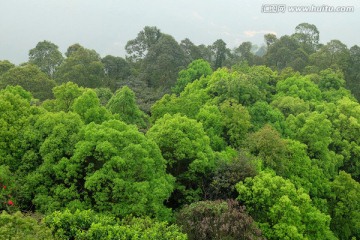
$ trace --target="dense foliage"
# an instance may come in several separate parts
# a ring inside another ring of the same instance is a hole
[[[127,58],[109,56],[103,58],[95,51],[76,44],[71,45],[63,56],[56,45],[48,41],[39,42],[29,53],[29,62],[16,66],[6,60],[0,62],[0,212],[0,236],[6,239],[360,239],[360,134],[359,73],[360,53],[358,45],[349,48],[337,39],[324,44],[319,43],[319,32],[315,25],[304,23],[298,25],[291,36],[264,35],[265,45],[258,48],[247,41],[231,51],[221,38],[209,46],[196,45],[186,38],[179,43],[171,36],[154,27],[146,27],[133,39],[126,44]]]

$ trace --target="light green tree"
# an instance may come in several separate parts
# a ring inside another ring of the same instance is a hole
[[[120,119],[125,122],[129,124],[135,124],[141,128],[145,128],[146,126],[145,120],[146,116],[139,108],[136,103],[135,94],[129,87],[125,86],[120,89],[116,91],[116,92],[110,99],[106,106],[108,110],[115,114],[119,114]]]
[[[245,182],[241,182],[236,186],[239,193],[238,200],[246,205],[250,214],[258,224],[264,235],[268,239],[336,239],[330,228],[330,223],[331,217],[319,211],[313,204],[308,194],[302,188],[296,188],[292,182],[276,175],[272,172],[262,172],[253,178],[247,178]]]
[[[46,110],[53,112],[63,111],[66,112],[70,111],[73,104],[76,98],[78,98],[85,90],[84,88],[80,87],[79,88],[77,84],[71,82],[67,82],[53,88],[52,91],[55,97],[55,99],[49,100],[44,101],[42,105]]]
[[[175,225],[171,225],[166,222],[157,221],[148,217],[140,218],[129,216],[121,220],[117,220],[111,215],[98,214],[91,210],[89,210],[70,212],[69,209],[61,212],[57,211],[46,217],[45,221],[47,226],[51,227],[54,236],[58,239],[131,239],[136,240],[145,239],[149,240],[153,239],[166,240],[187,240],[186,234],[182,233],[179,227]]]
[[[205,76],[212,74],[212,70],[210,64],[206,61],[202,59],[199,59],[192,62],[188,65],[187,69],[183,70],[181,70],[178,74],[178,78],[176,84],[173,88],[172,91],[177,94],[180,94],[185,88],[187,84],[192,82],[197,79],[198,79],[203,76],[207,77]]]
[[[360,237],[360,205],[358,204],[360,200],[360,183],[351,178],[351,175],[341,170],[334,180],[331,184],[330,205],[330,213],[332,217],[331,227],[339,239],[349,239],[356,238],[356,239]]]
[[[197,122],[197,121],[178,114],[174,115],[166,114],[163,117],[157,120],[147,133],[147,137],[153,140],[159,147],[163,156],[167,162],[167,172],[173,175],[176,179],[176,183],[177,191],[174,192],[172,198],[173,204],[185,203],[199,200],[202,193],[202,188],[203,184],[202,179],[205,175],[214,165],[214,153],[210,146],[210,140],[203,129],[202,124]]]
[[[82,93],[83,94],[76,99],[75,99],[73,104],[72,106],[72,110],[80,115],[84,122],[87,124],[91,122],[100,123],[110,119],[114,119],[114,116],[103,106],[101,106],[99,98],[97,96],[95,91],[91,89],[87,89]]]

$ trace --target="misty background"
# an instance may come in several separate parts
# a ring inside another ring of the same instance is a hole
[[[264,44],[263,35],[267,33],[273,33],[279,36],[294,33],[294,29],[299,23],[306,22],[316,25],[320,33],[320,42],[325,43],[333,39],[338,39],[350,47],[356,44],[360,45],[360,35],[357,31],[360,21],[360,1],[346,1],[285,1],[267,0],[244,1],[234,0],[183,0],[179,1],[161,0],[139,0],[135,1],[123,0],[17,0],[8,1],[0,0],[0,60],[6,59],[14,63],[19,64],[28,60],[28,51],[36,46],[39,41],[48,40],[59,46],[61,52],[65,52],[68,46],[78,43],[87,48],[94,49],[103,57],[108,54],[124,57],[125,53],[124,47],[127,41],[136,37],[137,33],[147,26],[156,26],[164,33],[171,34],[178,42],[187,37],[196,45],[202,44],[209,45],[218,39],[223,39],[230,49],[236,47],[245,41],[249,41],[259,46]],[[305,6],[309,5],[354,6],[355,11],[351,13],[261,13],[262,4],[282,4],[286,2],[288,6],[293,5]]]

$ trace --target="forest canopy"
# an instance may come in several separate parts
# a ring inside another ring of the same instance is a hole
[[[187,38],[179,42],[156,27],[147,26],[125,44],[126,57],[108,55],[102,58],[96,51],[76,43],[70,46],[63,55],[57,45],[47,40],[39,42],[29,53],[29,61],[18,66],[6,60],[0,61],[0,212],[0,235],[6,239],[315,239],[360,239],[360,49],[357,45],[349,47],[337,39],[324,43],[320,42],[321,33],[314,24],[300,23],[291,35],[277,36],[270,34],[264,34],[264,45],[259,47],[250,42],[244,42],[231,50],[221,38],[210,45],[197,45]]]

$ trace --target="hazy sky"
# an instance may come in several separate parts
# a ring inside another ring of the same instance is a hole
[[[329,1],[309,0],[294,1],[290,0],[255,0],[251,1],[229,0],[88,0],[0,0],[0,60],[7,59],[17,64],[28,60],[28,51],[36,46],[39,41],[48,40],[58,45],[61,51],[65,52],[67,47],[75,43],[79,43],[87,48],[94,49],[103,56],[109,54],[117,56],[125,56],[124,46],[128,40],[135,38],[138,32],[145,26],[157,26],[162,32],[172,35],[178,42],[187,37],[196,44],[204,44],[208,45],[221,38],[232,48],[237,46],[246,40],[258,45],[264,44],[263,35],[269,31],[280,36],[293,33],[295,28],[299,23],[306,22],[316,25],[320,32],[320,42],[325,43],[332,39],[339,39],[350,47],[356,44],[360,46],[360,36],[359,32],[360,20],[360,0]],[[262,13],[261,9],[264,4],[281,4],[286,3],[287,5],[316,6],[326,5],[333,6],[354,6],[355,11],[351,13],[314,13],[291,13],[287,11],[283,13]]]

